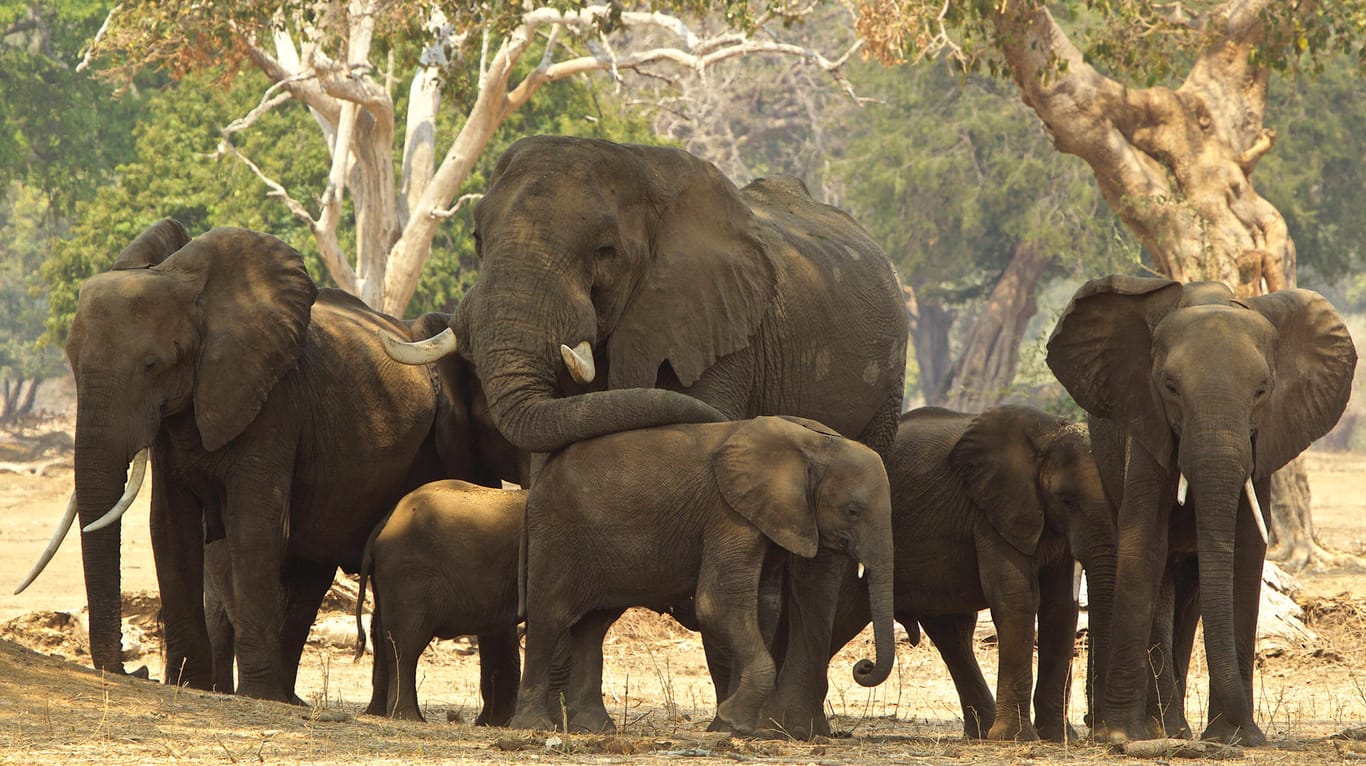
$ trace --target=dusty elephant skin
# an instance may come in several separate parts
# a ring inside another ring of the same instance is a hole
[[[526,501],[526,491],[493,489],[455,480],[429,483],[406,495],[370,537],[363,558],[357,606],[358,658],[363,651],[365,639],[360,618],[368,577],[373,584],[375,604],[370,628],[374,644],[373,694],[366,713],[422,721],[416,690],[418,659],[432,639],[477,635],[480,660],[480,688],[484,705],[475,725],[506,725],[513,715],[521,669],[517,608],[517,567]]]
[[[876,663],[862,660],[854,667],[854,679],[866,687],[882,683],[891,672],[894,655],[892,628],[892,559],[889,500],[885,470],[876,453],[813,422],[765,417],[728,423],[666,426],[613,434],[574,444],[549,458],[528,495],[527,645],[523,679],[513,727],[551,729],[545,703],[555,643],[567,633],[570,644],[570,687],[565,699],[570,730],[602,731],[615,727],[602,702],[602,641],[610,624],[630,606],[658,607],[695,597],[696,617],[709,653],[717,647],[733,660],[735,689],[718,688],[717,727],[751,735],[772,724],[760,720],[761,709],[773,688],[776,672],[764,638],[758,602],[761,578],[773,576],[772,563],[790,554],[810,559],[821,548],[866,564],[876,644]],[[793,595],[814,608],[821,592],[798,591]]]
[[[1078,614],[1073,594],[1074,557],[1086,566],[1090,596],[1090,651],[1104,655],[1114,584],[1114,509],[1102,486],[1084,427],[1029,407],[1003,406],[973,416],[933,406],[904,413],[887,465],[892,496],[896,617],[913,635],[922,625],[949,668],[962,706],[965,735],[971,738],[1076,740],[1065,718],[1067,682]],[[973,632],[981,609],[990,609],[998,634],[999,667],[996,698],[985,682],[973,652]],[[835,644],[857,633],[867,623],[867,614],[840,609]],[[1036,617],[1039,663],[1037,688],[1032,675]],[[1037,718],[1029,721],[1031,690]]]
[[[1109,275],[1080,287],[1048,341],[1048,365],[1092,419],[1093,446],[1107,489],[1119,501],[1117,583],[1106,686],[1094,726],[1098,738],[1125,741],[1184,731],[1183,697],[1195,617],[1203,620],[1210,689],[1209,720],[1203,738],[1254,745],[1266,741],[1253,716],[1254,645],[1265,542],[1263,509],[1268,509],[1270,476],[1334,426],[1349,397],[1357,353],[1341,318],[1328,302],[1311,290],[1285,290],[1240,301],[1221,283],[1182,284],[1166,280]],[[1176,671],[1167,713],[1155,721],[1148,715],[1149,639],[1158,636]],[[1198,579],[1180,575],[1182,532],[1188,529],[1198,561]]]
[[[790,177],[763,178],[739,190],[712,165],[680,150],[556,136],[520,139],[501,158],[474,213],[481,271],[450,325],[463,354],[475,363],[497,426],[521,449],[544,453],[592,436],[661,424],[716,421],[782,414],[812,418],[885,454],[894,436],[903,390],[907,326],[900,285],[890,261],[866,231],[841,210],[815,202],[800,181]],[[817,670],[828,653],[832,615],[798,610],[769,712],[798,737],[829,732],[824,709],[827,681]],[[823,554],[812,562],[795,562],[794,579],[829,582],[823,571],[835,565]],[[567,371],[563,362],[573,348],[585,350]]]
[[[223,227],[191,240],[180,225],[168,220],[151,227],[123,252],[111,270],[85,282],[66,349],[77,383],[76,496],[82,528],[101,518],[124,492],[130,459],[150,447],[153,475],[151,527],[165,625],[167,682],[211,689],[215,682],[203,597],[204,542],[226,541],[223,601],[231,602],[240,694],[288,701],[306,634],[338,564],[354,572],[372,527],[402,494],[428,480],[470,468],[468,393],[441,384],[445,371],[395,364],[384,355],[378,333],[416,339],[442,317],[404,323],[372,311],[354,298],[336,290],[317,291],[297,253],[273,236]],[[83,564],[90,612],[91,654],[95,667],[122,674],[119,629],[119,525],[82,533]]]

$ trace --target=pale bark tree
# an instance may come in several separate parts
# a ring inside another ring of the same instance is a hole
[[[1129,3],[1129,10],[1143,6],[1144,35],[1184,35],[1192,64],[1178,86],[1137,87],[1102,73],[1084,56],[1044,3],[1033,0],[972,5],[970,11],[950,0],[929,7],[875,0],[864,4],[859,26],[874,51],[888,58],[900,55],[908,44],[921,55],[946,51],[962,56],[971,55],[953,42],[952,21],[984,24],[1026,103],[1044,123],[1058,150],[1086,160],[1107,203],[1143,244],[1160,274],[1179,281],[1223,281],[1240,296],[1257,295],[1296,284],[1296,252],[1282,214],[1257,193],[1251,179],[1258,162],[1274,145],[1276,132],[1264,124],[1272,56],[1288,42],[1302,50],[1310,43],[1300,30],[1321,20],[1324,9],[1318,3],[1251,0],[1183,4]],[[1323,550],[1312,534],[1307,476],[1301,459],[1281,470],[1272,511],[1277,540],[1268,557],[1298,567],[1355,563],[1352,558]]]
[[[817,50],[784,41],[784,26],[800,19],[805,10],[760,13],[744,25],[714,29],[646,3],[624,11],[619,4],[451,4],[444,13],[437,3],[366,0],[234,3],[141,0],[116,7],[92,48],[93,55],[119,53],[126,68],[157,63],[184,69],[215,64],[212,53],[194,48],[215,39],[224,47],[223,59],[247,61],[272,81],[255,109],[223,129],[218,154],[234,156],[259,176],[265,189],[311,229],[327,271],[337,285],[384,311],[402,316],[414,292],[438,226],[475,196],[461,193],[474,165],[500,125],[546,84],[599,71],[622,83],[626,76],[688,71],[701,73],[737,57],[765,54],[795,57],[837,79],[850,50],[829,59]],[[237,149],[233,137],[290,99],[307,104],[332,154],[324,189],[288,190]],[[443,82],[467,75],[472,81],[457,132],[447,146],[438,146],[437,115],[452,99],[443,98]],[[423,18],[417,61],[397,61],[407,18]],[[355,252],[345,252],[338,229],[348,208],[354,223]],[[407,80],[407,112],[396,114],[394,93],[399,79]],[[701,7],[706,3],[660,3],[669,7]]]

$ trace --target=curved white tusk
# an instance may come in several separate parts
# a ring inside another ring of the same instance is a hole
[[[863,579],[866,571],[864,564],[860,561],[857,565],[857,575],[858,579]]]
[[[145,474],[149,452],[149,448],[143,448],[133,459],[132,464],[124,494],[112,509],[99,519],[81,529],[87,533],[97,531],[116,522],[131,505],[135,499],[141,487]]]
[[[577,383],[586,385],[594,380],[596,373],[591,344],[587,341],[582,341],[573,349],[561,343],[560,349],[561,355],[572,377]]]
[[[1178,505],[1184,506],[1186,501],[1189,485],[1184,473],[1180,473],[1179,477],[1176,500]]]
[[[1081,586],[1083,571],[1083,567],[1081,561],[1074,561],[1074,565],[1072,581],[1072,595],[1074,603],[1079,603]]]
[[[59,523],[55,533],[35,564],[19,586],[14,591],[15,596],[22,593],[39,575],[52,559],[64,540],[67,533],[71,527],[77,514],[77,500],[74,490],[71,495],[62,519]]]
[[[1260,535],[1264,543],[1269,542],[1269,534],[1253,485],[1251,477],[1249,477],[1244,488],[1250,504],[1251,511],[1257,526]]]
[[[454,332],[450,327],[426,340],[412,343],[401,341],[382,331],[377,333],[387,354],[394,360],[404,364],[415,365],[427,364],[435,361],[456,351],[458,342]]]

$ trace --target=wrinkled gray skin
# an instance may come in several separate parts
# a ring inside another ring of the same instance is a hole
[[[568,633],[571,661],[566,705],[570,730],[604,731],[615,727],[601,700],[602,639],[614,618],[628,606],[662,607],[695,595],[696,617],[706,644],[723,647],[740,681],[718,706],[716,720],[724,729],[752,735],[767,727],[759,715],[774,686],[776,671],[760,628],[759,589],[766,567],[790,554],[810,559],[822,548],[865,563],[876,639],[876,662],[859,661],[854,678],[865,687],[880,684],[890,673],[893,661],[890,509],[885,470],[877,454],[812,422],[765,417],[728,423],[667,426],[608,435],[577,443],[549,457],[528,496],[527,635],[523,679],[512,727],[548,730],[554,724],[545,707],[556,640]],[[793,596],[815,609],[821,590],[813,594],[798,590]]]
[[[1285,290],[1240,301],[1221,283],[1182,284],[1162,279],[1110,276],[1088,282],[1077,291],[1050,338],[1047,360],[1055,375],[1093,419],[1093,446],[1106,486],[1119,501],[1117,582],[1107,683],[1093,731],[1099,739],[1121,742],[1179,729],[1180,722],[1151,720],[1147,714],[1150,636],[1172,635],[1172,611],[1185,612],[1176,642],[1188,656],[1195,615],[1175,589],[1186,537],[1198,559],[1198,614],[1203,622],[1210,688],[1209,722],[1202,737],[1255,745],[1266,741],[1253,716],[1253,672],[1255,635],[1265,543],[1257,530],[1243,486],[1250,477],[1262,511],[1270,510],[1269,477],[1335,424],[1348,399],[1357,355],[1345,325],[1329,303],[1311,290]],[[1175,503],[1181,473],[1190,481],[1184,509]],[[1174,665],[1184,674],[1186,664],[1178,655]]]
[[[239,694],[289,701],[304,639],[337,566],[356,571],[365,541],[375,523],[409,489],[457,470],[474,457],[464,442],[472,412],[433,367],[394,364],[381,348],[378,333],[416,339],[446,321],[439,315],[407,324],[375,312],[341,291],[316,290],[297,253],[273,236],[223,227],[191,240],[180,225],[168,219],[148,229],[120,255],[113,268],[84,283],[66,350],[77,385],[76,494],[82,527],[103,515],[121,494],[131,457],[144,447],[152,448],[151,527],[166,637],[166,681],[212,689],[215,671],[204,612],[204,543],[226,540]],[[119,525],[81,535],[93,664],[109,672],[123,673],[120,644]]]
[[[492,416],[511,443],[531,452],[548,452],[596,435],[662,424],[717,421],[779,413],[812,418],[883,453],[891,444],[902,397],[907,327],[902,293],[890,261],[864,229],[843,212],[814,201],[800,181],[789,177],[762,179],[738,190],[711,164],[676,149],[551,136],[521,139],[502,156],[474,213],[481,270],[452,323],[463,353],[474,362],[487,392]],[[802,612],[792,626],[786,659],[768,713],[798,738],[829,731],[823,710],[827,679],[815,670],[825,662],[832,614]],[[596,390],[585,392],[568,384],[558,352],[561,343],[572,347],[589,341],[598,364]],[[823,555],[793,567],[793,578],[829,582],[825,570],[839,565]]]
[[[416,690],[418,659],[431,640],[477,634],[483,707],[475,725],[506,725],[513,715],[520,675],[520,643],[517,630],[517,567],[527,492],[487,488],[452,479],[428,484],[405,496],[371,536],[362,563],[357,617],[358,639],[357,657],[363,652],[365,640],[359,615],[368,576],[373,584],[375,604],[370,628],[374,643],[373,695],[366,713],[422,721]]]
[[[945,660],[961,699],[966,737],[1017,740],[1077,738],[1066,722],[1065,709],[1077,617],[1072,588],[1074,556],[1086,566],[1090,598],[1090,651],[1103,655],[1110,639],[1106,631],[1114,589],[1114,510],[1101,482],[1084,427],[1033,408],[1003,405],[974,416],[931,406],[905,412],[887,464],[892,495],[896,617],[914,636],[921,624]],[[997,629],[999,662],[995,700],[973,655],[973,634],[980,609],[989,609]],[[836,627],[836,645],[865,627],[867,614],[842,611]],[[1036,617],[1039,663],[1037,688],[1032,681]],[[1037,718],[1032,724],[1029,717],[1031,689]]]

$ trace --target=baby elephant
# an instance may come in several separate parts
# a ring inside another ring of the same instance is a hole
[[[422,721],[415,688],[417,662],[433,637],[446,639],[472,634],[478,637],[483,708],[475,725],[505,725],[512,716],[520,678],[517,602],[517,567],[527,492],[489,488],[451,479],[427,484],[406,495],[372,534],[366,546],[360,576],[357,612],[358,658],[363,654],[365,639],[360,617],[368,576],[373,584],[375,605],[370,628],[375,642],[372,699],[365,713]]]
[[[794,418],[762,417],[747,421],[667,426],[612,434],[576,443],[548,458],[527,499],[526,651],[523,681],[512,726],[522,728],[551,729],[546,703],[555,642],[567,634],[571,644],[569,688],[565,701],[571,729],[601,731],[613,727],[601,697],[602,639],[612,620],[626,607],[677,605],[692,595],[704,642],[727,653],[739,678],[732,693],[718,704],[717,724],[743,734],[758,732],[761,707],[775,684],[775,667],[760,631],[757,596],[766,565],[786,560],[788,553],[811,558],[823,547],[853,558],[866,565],[876,642],[876,664],[863,659],[853,668],[856,681],[870,687],[887,679],[893,662],[890,502],[885,470],[877,453],[814,422]]]

